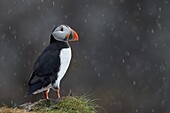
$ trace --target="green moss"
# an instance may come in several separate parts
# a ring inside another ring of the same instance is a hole
[[[98,112],[96,110],[97,106],[93,101],[89,99],[85,96],[79,97],[75,97],[69,96],[67,97],[61,98],[57,100],[52,100],[54,99],[47,100],[43,99],[33,103],[26,103],[22,105],[21,105],[17,108],[13,109],[13,108],[4,107],[0,107],[0,113],[24,113],[22,112],[29,113],[94,113]]]
[[[58,104],[57,102],[56,107],[59,109],[57,109],[59,113],[67,113],[65,112],[69,113],[67,112],[72,113],[94,113],[96,112],[95,107],[96,106],[93,102],[88,99],[84,97],[69,97],[62,99]]]
[[[26,104],[25,106],[25,103],[23,108],[27,108],[28,111],[38,112],[49,113],[94,113],[98,112],[96,110],[97,105],[91,100],[84,96],[80,97],[75,97],[70,96],[57,100],[39,100],[38,102],[30,103]]]

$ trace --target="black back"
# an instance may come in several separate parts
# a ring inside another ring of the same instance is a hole
[[[28,90],[27,94],[31,94],[35,91],[42,88],[47,86],[51,83],[54,83],[57,78],[57,73],[59,72],[60,64],[60,59],[59,57],[61,49],[65,48],[69,48],[69,46],[67,42],[64,42],[55,40],[53,36],[51,34],[51,38],[50,43],[49,45],[37,59],[34,64],[33,68],[33,72],[30,79],[28,83],[29,90]]]

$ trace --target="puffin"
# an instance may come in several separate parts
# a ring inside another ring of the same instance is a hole
[[[69,66],[71,59],[72,54],[70,45],[69,45],[68,41],[78,41],[78,34],[71,28],[67,25],[61,25],[59,26],[54,28],[54,29],[51,34],[50,38],[50,42],[48,46],[46,47],[42,53],[36,60],[34,63],[33,68],[33,70],[27,85],[28,89],[26,95],[30,95],[32,94],[34,95],[42,92],[44,94],[45,98],[45,99],[49,99],[48,92],[49,94],[50,89],[53,89],[56,93],[57,98],[60,98],[60,83],[66,72]]]

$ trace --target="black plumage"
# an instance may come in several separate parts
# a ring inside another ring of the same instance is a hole
[[[59,72],[60,64],[60,57],[59,57],[61,49],[65,48],[69,48],[69,46],[68,42],[58,41],[54,39],[53,35],[51,35],[50,45],[49,43],[49,45],[37,59],[34,64],[33,69],[33,71],[30,79],[28,83],[28,90],[27,95],[31,94],[39,89],[46,87],[51,83],[53,84],[57,78],[58,77],[57,73]]]
[[[60,98],[60,82],[64,76],[69,66],[71,59],[72,54],[71,49],[68,43],[68,41],[78,41],[78,34],[72,29],[69,26],[65,25],[61,25],[57,27],[52,31],[50,39],[50,43],[49,45],[36,60],[33,67],[33,71],[31,75],[30,79],[28,83],[28,88],[27,95],[41,93],[39,92],[43,92],[45,99],[49,99],[48,92],[49,94],[50,89],[53,89],[56,93],[56,97],[59,98]]]

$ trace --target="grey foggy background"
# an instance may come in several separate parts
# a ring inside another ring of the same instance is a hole
[[[79,35],[79,42],[70,42],[73,52],[73,58],[69,69],[61,84],[61,95],[65,96],[69,94],[70,88],[74,95],[90,94],[90,98],[99,100],[95,101],[109,113],[170,113],[169,103],[170,97],[170,75],[169,77],[170,69],[170,4],[168,0],[95,0],[22,0],[1,0],[0,3],[0,104],[4,104],[10,106],[15,106],[25,102],[34,101],[44,97],[41,93],[35,96],[24,97],[26,89],[25,86],[32,70],[32,66],[35,60],[38,56],[49,43],[49,37],[53,28],[61,24],[67,24],[73,28]],[[50,95],[51,98],[55,98],[55,94],[51,90]],[[102,113],[105,111],[99,111]]]

